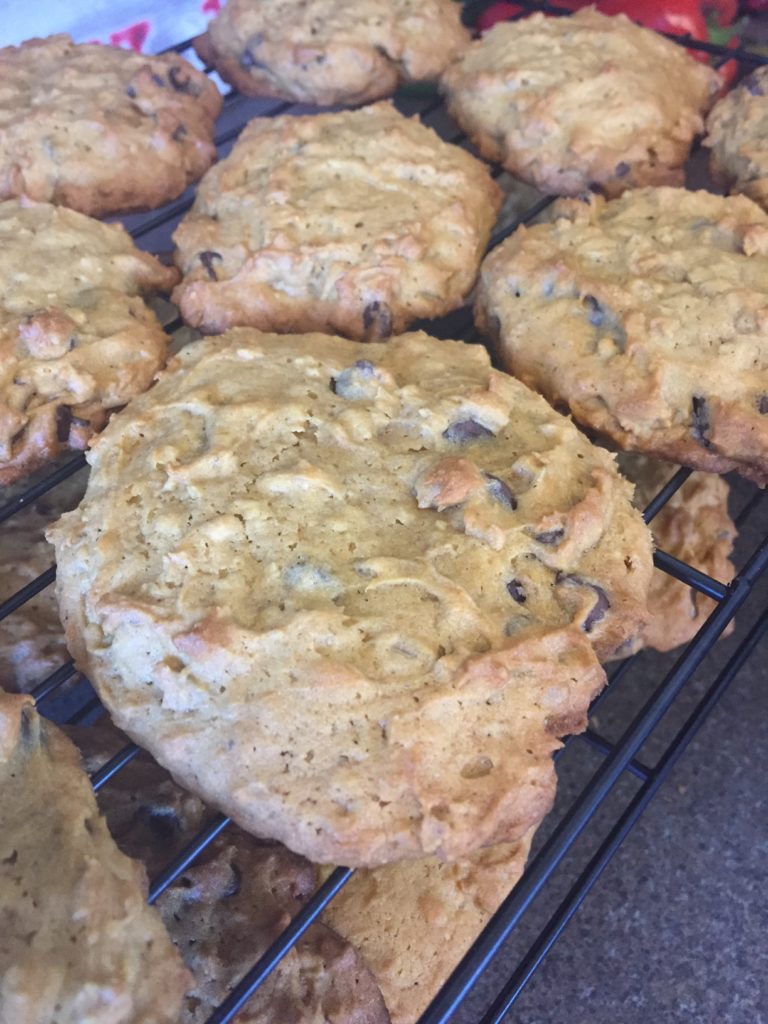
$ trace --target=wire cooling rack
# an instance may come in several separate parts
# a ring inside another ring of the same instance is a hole
[[[621,722],[621,736],[614,742],[594,728],[567,740],[559,755],[579,744],[600,758],[597,767],[559,816],[551,815],[544,828],[550,832],[522,876],[421,1018],[419,1024],[443,1024],[455,1015],[473,987],[545,887],[566,886],[566,894],[532,942],[512,964],[508,979],[479,1020],[481,1024],[496,1024],[502,1020],[729,685],[765,637],[768,627],[768,610],[763,610],[707,690],[685,705],[687,716],[668,739],[670,714],[679,711],[694,674],[736,613],[744,606],[759,579],[768,572],[768,533],[746,558],[733,581],[728,586],[657,550],[655,565],[718,603],[698,633],[653,687],[642,708]],[[339,866],[209,1018],[207,1024],[227,1024],[351,876],[354,871]],[[72,724],[87,722],[99,714],[100,704],[86,680],[62,697],[62,687],[77,675],[71,660],[58,668],[32,690],[41,712],[62,719],[61,703],[68,709],[63,717]],[[226,155],[245,122],[256,116],[311,112],[313,108],[269,100],[252,100],[230,91],[226,96],[216,139],[220,156]],[[169,251],[171,232],[192,202],[192,189],[160,210],[123,220],[139,246],[157,253]],[[448,141],[467,146],[464,136],[449,119],[436,93],[418,89],[399,93],[395,103],[404,114],[416,114]],[[149,900],[154,901],[230,823],[226,817],[217,814],[150,885]],[[85,457],[77,454],[5,504],[0,503],[0,526],[84,467]],[[585,864],[574,871],[569,856],[576,844],[597,827],[597,817],[609,794],[616,795],[620,778],[633,781],[633,788],[604,825]],[[553,200],[527,189],[513,214],[496,230],[489,247],[493,247],[519,225],[534,220]],[[768,58],[739,48],[729,49],[680,37],[676,41],[712,54],[716,63],[736,59],[745,68],[768,63]],[[461,337],[474,341],[470,312],[466,309],[423,325],[437,337]],[[54,581],[54,566],[0,604],[0,621],[11,614]],[[91,777],[96,790],[102,788],[140,752],[130,743]],[[651,521],[691,472],[681,468],[645,509],[645,521]],[[610,685],[593,705],[592,711],[627,680],[645,655],[639,654],[621,663],[610,675]],[[747,495],[735,522],[741,527],[763,507],[764,492],[743,485]],[[655,760],[650,765],[640,758],[644,746],[662,734]],[[466,4],[465,19],[469,25],[490,0]],[[170,306],[163,322],[169,332],[177,332],[182,324]],[[521,7],[556,14],[568,13],[552,5],[522,2]],[[172,48],[193,59],[189,40]]]

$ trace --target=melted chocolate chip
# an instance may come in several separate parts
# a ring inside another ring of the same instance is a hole
[[[58,441],[64,443],[69,439],[70,428],[72,421],[72,413],[70,407],[63,405],[59,405],[56,410],[56,432]]]
[[[392,330],[392,316],[390,308],[386,303],[377,300],[370,303],[364,308],[362,317],[364,330],[368,339],[384,339],[390,337]]]
[[[599,301],[592,295],[589,294],[584,296],[583,303],[588,311],[588,318],[590,323],[595,326],[601,326],[605,318],[605,312]]]
[[[181,832],[181,822],[176,812],[169,807],[146,804],[139,807],[136,813],[136,818],[150,829],[159,840],[171,840]]]
[[[762,394],[758,399],[757,404],[758,412],[762,415],[768,415],[768,394]]]
[[[516,510],[518,506],[517,501],[508,485],[501,479],[491,474],[485,473],[484,475],[488,481],[487,488],[490,495],[497,502],[512,511]]]
[[[597,328],[600,337],[609,336],[621,353],[625,350],[627,338],[624,326],[617,314],[591,294],[586,294],[582,301],[588,313],[588,318],[591,325]]]
[[[248,40],[245,48],[239,59],[240,66],[244,69],[263,69],[268,66],[255,56],[255,51],[261,46],[264,41],[264,35],[260,32],[255,34]]]
[[[166,83],[160,75],[156,73],[152,73],[151,78],[152,82],[157,86],[161,88],[166,88]]]
[[[692,421],[691,432],[694,439],[704,447],[709,448],[712,444],[707,436],[710,429],[710,421],[708,404],[706,399],[700,396],[692,396]]]
[[[369,360],[362,359],[357,361],[351,366],[341,371],[335,378],[331,378],[329,382],[330,389],[341,397],[345,398],[354,399],[366,397],[364,381],[376,379],[378,375],[375,365]]]
[[[625,161],[621,161],[616,165],[614,173],[616,177],[620,178],[625,177],[629,173],[630,169],[630,165]]]
[[[539,543],[553,546],[558,544],[563,538],[565,531],[563,527],[559,527],[554,529],[533,535],[534,539]]]
[[[441,435],[448,441],[457,444],[463,444],[475,440],[488,437],[495,436],[492,431],[475,420],[470,418],[470,419],[459,421],[450,425]]]
[[[555,584],[563,583],[588,588],[596,594],[596,601],[584,620],[583,628],[586,633],[590,633],[596,624],[604,618],[606,613],[610,608],[610,602],[603,588],[591,581],[577,575],[558,573]]]
[[[527,599],[527,595],[521,581],[517,579],[511,579],[506,585],[508,591],[511,597],[519,604],[525,603]]]
[[[135,87],[131,85],[126,87],[125,92],[128,97],[132,99],[136,98],[137,94]]]
[[[214,260],[223,261],[221,254],[215,251],[207,250],[209,251],[203,251],[198,254],[198,258],[205,269],[208,275],[211,280],[218,280],[213,266]]]
[[[195,96],[199,95],[200,90],[189,74],[184,71],[180,66],[172,66],[168,73],[169,82],[175,91],[189,95]]]
[[[186,126],[182,124],[179,124],[172,134],[172,139],[177,142],[182,141],[188,134]]]
[[[233,875],[222,894],[222,898],[230,898],[238,894],[241,888],[242,880],[242,872],[236,864],[231,864],[230,868]]]
[[[754,72],[746,77],[741,84],[751,95],[762,96],[765,94],[759,78],[756,72]]]

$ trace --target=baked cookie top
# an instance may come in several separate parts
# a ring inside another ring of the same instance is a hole
[[[61,732],[38,716],[30,697],[0,694],[0,969],[0,1003],[5,1021],[54,1021],[58,1024],[111,1024],[141,1021],[176,1024],[189,979],[156,911],[146,905],[146,876],[142,867],[118,851],[98,810],[89,780],[81,768],[77,751]]]
[[[51,584],[0,621],[0,689],[28,692],[69,659],[54,590]],[[85,491],[87,475],[82,470],[0,524],[0,603],[6,600],[51,568],[54,562],[54,552],[44,535],[46,527],[62,513],[75,507]],[[26,480],[23,485],[5,487],[0,494],[0,505],[28,487]]]
[[[316,861],[368,865],[431,854],[454,860],[485,844],[518,838],[548,810],[555,786],[550,756],[560,734],[583,727],[588,702],[605,681],[592,647],[608,654],[641,627],[651,567],[650,538],[608,453],[594,449],[571,425],[521,384],[491,368],[485,349],[413,334],[373,347],[319,335],[285,337],[241,330],[184,348],[153,389],[115,419],[88,454],[93,467],[85,500],[48,532],[57,549],[59,599],[70,649],[104,699],[116,723],[156,756],[182,784],[228,812],[249,831],[278,839]]]
[[[373,871],[359,870],[331,902],[322,916],[358,949],[378,980],[393,1024],[415,1024],[523,873],[535,829],[514,844],[501,843],[450,864],[431,858],[384,866]]]
[[[192,977],[180,1019],[181,1024],[203,1024],[232,988],[275,939],[313,893],[317,884],[315,866],[276,843],[264,843],[231,825],[159,896],[156,906]],[[304,1024],[387,1024],[389,1020],[378,984],[358,953],[323,924],[313,924],[237,1016],[237,1024],[272,1024],[276,1021],[300,1021]],[[178,786],[144,751],[99,790],[98,804],[120,849],[143,862],[152,877],[168,866],[214,813],[198,799]],[[73,727],[66,731],[78,746],[90,774],[108,760],[129,740],[112,727],[101,723],[95,727]]]
[[[667,502],[649,525],[657,547],[721,582],[729,583],[736,574],[730,557],[738,531],[728,511],[729,488],[727,482],[717,474],[694,472]],[[619,653],[626,656],[646,646],[664,652],[689,642],[714,609],[716,602],[660,570],[655,570],[651,582],[648,605],[651,616],[641,634]],[[617,458],[619,469],[635,486],[634,504],[643,510],[679,468],[635,453],[620,453]],[[732,630],[732,623],[723,634],[728,635]]]
[[[105,421],[107,413],[150,385],[156,370],[163,364],[168,340],[156,318],[140,296],[171,288],[178,277],[176,270],[162,266],[156,258],[136,248],[127,232],[120,225],[107,225],[70,210],[26,201],[10,200],[0,204],[0,485],[14,481],[68,448],[82,449]]]
[[[764,207],[768,206],[768,66],[756,69],[715,105],[707,120],[707,135],[703,144],[710,148],[710,170],[714,179],[725,189],[745,194]]]
[[[239,324],[280,331],[322,330],[364,340],[378,340],[405,329],[415,318],[441,315],[460,304],[472,286],[501,201],[501,193],[485,166],[460,148],[446,143],[416,118],[406,118],[387,101],[357,111],[308,116],[255,119],[246,127],[230,155],[203,178],[193,207],[174,233],[177,262],[185,277],[173,295],[187,323],[213,334]]]
[[[461,6],[449,0],[231,0],[210,23],[207,32],[195,41],[195,48],[202,59],[213,64],[221,76],[244,94],[268,96],[312,103],[358,105],[391,95],[400,83],[437,79],[449,62],[466,48],[471,36],[461,23]]]
[[[621,15],[609,17],[589,8],[567,17],[547,17],[539,13],[517,21],[496,24],[447,69],[441,84],[449,110],[485,157],[499,163],[515,175],[549,193],[572,195],[596,185],[611,196],[643,184],[683,184],[682,168],[694,136],[703,130],[703,116],[714,101],[720,81],[716,72],[690,57],[683,48]]]
[[[222,103],[216,86],[177,54],[150,56],[103,45],[73,43],[68,35],[57,35],[0,49],[0,199],[21,196],[68,206],[94,216],[156,207],[180,194],[190,182],[197,180],[216,158],[212,129]]]
[[[501,364],[555,403],[565,404],[578,421],[610,437],[619,447],[641,451],[715,473],[734,469],[760,484],[768,483],[768,216],[748,199],[668,188],[632,191],[610,202],[594,195],[557,203],[550,223],[519,229],[484,261],[476,306],[477,325],[498,340]]]

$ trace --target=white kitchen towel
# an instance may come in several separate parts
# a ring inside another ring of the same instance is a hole
[[[204,31],[207,23],[223,4],[223,0],[171,0],[167,2],[146,0],[66,0],[0,0],[0,45],[17,44],[28,38],[63,32],[69,33],[76,42],[103,42],[147,53],[155,53],[171,47]]]

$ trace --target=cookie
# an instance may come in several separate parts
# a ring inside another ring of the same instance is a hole
[[[185,276],[173,295],[187,324],[213,334],[234,326],[253,326],[263,330],[336,332],[360,340],[380,340],[405,329],[415,318],[438,316],[460,305],[473,285],[501,200],[500,190],[482,164],[460,148],[447,144],[415,118],[406,118],[387,102],[356,111],[300,117],[288,116],[253,120],[244,130],[229,157],[210,171],[201,182],[194,205],[174,234],[177,264]]]
[[[636,190],[608,203],[597,195],[556,203],[552,222],[518,230],[484,261],[476,306],[477,326],[497,340],[500,363],[555,404],[567,407],[577,421],[609,437],[620,448],[643,452],[710,472],[736,471],[764,486],[768,481],[768,216],[750,200],[668,188]]]
[[[717,475],[697,472],[692,474],[652,521],[651,528],[657,547],[723,583],[729,583],[736,573],[730,557],[737,534],[736,527],[728,512],[729,487],[725,480]],[[646,646],[664,652],[689,642],[715,608],[717,603],[658,569],[651,580],[648,604],[651,615],[641,637],[629,642],[621,656],[628,655]],[[637,454],[621,453],[618,457],[619,470],[636,485],[634,501],[639,510],[646,507],[678,468]],[[729,635],[733,627],[731,623],[722,635]]]
[[[547,193],[572,195],[595,186],[610,196],[641,185],[683,184],[683,166],[695,136],[703,130],[703,117],[714,102],[721,80],[716,72],[689,56],[683,48],[621,15],[610,18],[590,8],[566,17],[546,17],[539,13],[521,20],[496,24],[447,69],[441,84],[448,108],[483,156]]]
[[[146,905],[146,876],[142,867],[119,852],[98,812],[89,780],[81,768],[77,751],[58,729],[37,716],[32,698],[0,694],[0,1001],[3,1021],[55,1022],[59,1024],[130,1024],[140,1021],[175,1024],[189,979],[156,911]]]
[[[550,756],[563,732],[582,729],[589,701],[605,680],[593,651],[612,652],[642,625],[651,567],[650,537],[609,454],[593,448],[574,427],[518,382],[492,369],[484,348],[415,334],[368,346],[322,335],[280,336],[241,330],[184,348],[152,390],[115,418],[88,454],[92,467],[86,499],[48,531],[57,551],[57,588],[68,644],[119,726],[156,756],[181,784],[233,816],[248,831],[278,840],[315,861],[369,866],[428,854],[456,860],[485,845],[520,838],[550,808],[555,782]]]
[[[96,44],[75,45],[68,35],[57,35],[0,48],[0,199],[23,196],[67,206],[93,216],[153,208],[180,195],[190,183],[197,180],[214,160],[213,127],[221,108],[221,96],[213,83],[176,53],[152,56]]]
[[[69,659],[53,585],[49,585],[6,617],[0,621],[0,689],[28,692]],[[62,513],[75,507],[84,493],[87,476],[81,470],[0,525],[0,602],[4,602],[53,566],[55,553],[44,537],[45,528]],[[6,488],[1,495],[4,502],[26,489],[26,484]]]
[[[393,1024],[415,1024],[524,871],[533,834],[529,832],[518,843],[497,845],[449,865],[433,858],[390,865],[371,871],[358,871],[327,907],[323,918],[359,950],[379,982]]]
[[[768,207],[768,67],[758,67],[737,86],[717,102],[706,121],[707,134],[703,144],[710,149],[709,168],[714,181],[725,190],[745,194],[763,207]]]
[[[231,0],[210,23],[207,32],[193,42],[200,58],[214,66],[223,79],[245,94],[322,104],[360,105],[392,94],[400,83],[437,79],[449,62],[466,48],[471,37],[461,23],[461,7],[450,0]]]
[[[164,362],[168,338],[141,296],[172,288],[178,274],[147,253],[138,250],[122,226],[104,224],[76,212],[45,204],[13,200],[0,203],[0,485],[13,482],[67,449],[84,449],[95,431],[103,427],[109,410],[125,404],[132,396],[147,388]]]
[[[317,883],[315,866],[277,844],[267,844],[230,825],[161,895],[156,905],[172,939],[192,975],[179,1024],[203,1024],[233,986],[273,942],[313,893]],[[272,1024],[276,1021],[300,1021],[304,1024],[389,1024],[380,988],[358,953],[325,925],[313,924],[234,1020],[239,1024]],[[213,814],[202,802],[176,785],[168,775],[143,752],[99,790],[98,801],[114,839],[125,853],[142,861],[152,878],[170,863]],[[113,726],[101,725],[66,730],[82,752],[88,772],[94,772],[128,741]]]

